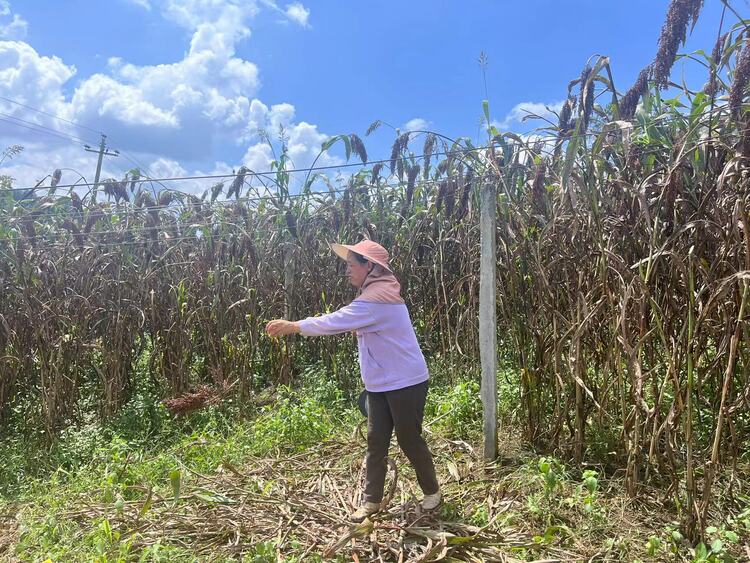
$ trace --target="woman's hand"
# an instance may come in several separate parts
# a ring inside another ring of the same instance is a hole
[[[298,323],[281,319],[276,319],[267,323],[266,330],[269,336],[274,337],[278,337],[301,332]]]

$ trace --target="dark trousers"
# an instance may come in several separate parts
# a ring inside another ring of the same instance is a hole
[[[411,463],[415,470],[418,482],[424,494],[434,494],[439,490],[432,455],[422,435],[422,424],[428,388],[428,381],[416,385],[392,391],[377,393],[367,392],[368,428],[368,447],[366,459],[366,477],[364,499],[368,502],[382,502],[387,465],[386,461],[393,429],[395,428],[398,444]]]

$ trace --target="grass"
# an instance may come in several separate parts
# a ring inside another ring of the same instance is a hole
[[[103,520],[92,521],[89,530],[82,531],[65,519],[62,514],[84,494],[90,501],[115,504],[141,498],[143,486],[151,487],[157,495],[170,495],[170,474],[179,470],[211,473],[223,464],[240,466],[247,458],[285,451],[300,451],[335,434],[335,429],[350,424],[354,410],[345,408],[341,399],[331,402],[330,388],[317,386],[317,395],[307,394],[307,387],[296,391],[280,387],[273,404],[257,408],[250,404],[239,408],[230,403],[193,413],[182,419],[172,419],[163,406],[150,405],[150,416],[143,416],[147,397],[137,396],[120,417],[105,426],[91,419],[68,429],[52,447],[43,448],[41,439],[31,448],[21,446],[32,437],[26,431],[7,436],[0,444],[0,451],[7,463],[0,475],[0,510],[6,513],[19,510],[17,553],[21,560],[51,559],[55,561],[85,560],[94,555],[101,560],[132,560],[111,550],[115,543],[126,552],[128,548]],[[155,545],[138,554],[143,561],[191,560],[191,555],[169,545]]]
[[[509,421],[503,426],[500,462],[486,467],[478,452],[481,413],[476,382],[471,377],[451,380],[438,372],[431,390],[425,424],[447,500],[436,517],[426,522],[413,511],[418,491],[412,470],[397,448],[392,449],[401,475],[388,513],[374,523],[371,536],[347,539],[358,531],[343,524],[350,501],[357,494],[359,465],[365,446],[353,431],[361,419],[353,400],[325,378],[324,372],[311,370],[297,389],[278,388],[273,401],[264,406],[221,404],[176,420],[143,396],[135,397],[121,416],[105,426],[90,420],[68,429],[55,445],[42,451],[20,447],[28,434],[7,435],[0,444],[3,454],[12,454],[0,475],[3,488],[0,509],[0,561],[259,561],[315,561],[341,538],[346,540],[331,557],[349,561],[357,553],[361,559],[398,541],[394,526],[411,530],[402,548],[423,555],[429,547],[441,546],[456,560],[502,554],[508,561],[576,557],[601,559],[715,561],[741,560],[750,525],[750,510],[740,519],[715,521],[706,544],[693,549],[678,532],[675,515],[666,510],[658,490],[633,502],[625,496],[622,482],[593,468],[581,468],[525,449]],[[320,523],[320,545],[311,544],[303,530],[317,521],[314,512],[297,521],[280,516],[306,498],[342,525]],[[227,513],[241,519],[239,507],[255,512],[247,516],[245,544],[238,550],[226,548]],[[512,400],[512,390],[500,394]]]

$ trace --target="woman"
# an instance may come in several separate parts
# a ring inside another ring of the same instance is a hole
[[[400,285],[390,268],[388,252],[380,245],[367,239],[354,245],[331,244],[332,251],[347,262],[347,275],[351,284],[359,289],[357,298],[350,304],[333,313],[294,322],[278,319],[269,322],[266,329],[270,336],[275,337],[296,333],[306,336],[332,335],[356,330],[361,374],[367,393],[368,429],[364,501],[351,516],[352,521],[359,522],[380,510],[386,472],[386,461],[392,433],[395,427],[398,443],[414,468],[424,496],[422,506],[424,510],[433,510],[439,506],[442,499],[431,454],[422,434],[422,422],[428,387],[428,370],[411,322],[407,308],[400,294]]]

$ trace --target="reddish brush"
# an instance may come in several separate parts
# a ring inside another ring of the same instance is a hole
[[[192,392],[188,392],[176,397],[162,401],[168,410],[173,414],[178,415],[184,415],[217,403],[220,401],[221,397],[218,391],[206,385],[202,385]]]

